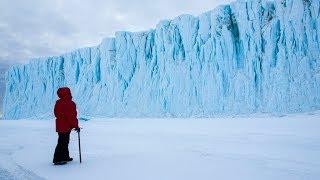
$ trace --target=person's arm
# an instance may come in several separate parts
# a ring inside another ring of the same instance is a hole
[[[68,120],[71,128],[79,129],[77,115],[76,104],[73,102],[71,102],[70,111],[68,114],[69,114]]]

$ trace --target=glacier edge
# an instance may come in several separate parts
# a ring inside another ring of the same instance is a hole
[[[116,32],[115,38],[105,38],[99,46],[80,49],[58,56],[33,60],[29,64],[12,67],[6,74],[6,92],[4,100],[4,119],[11,119],[36,117],[42,114],[51,114],[56,98],[56,89],[65,85],[71,88],[80,115],[113,117],[211,117],[219,114],[245,114],[258,112],[271,113],[289,113],[309,111],[320,109],[320,77],[319,44],[320,2],[315,0],[278,0],[274,1],[258,0],[250,1],[237,1],[227,5],[220,6],[197,17],[189,15],[183,15],[171,20],[163,20],[153,29],[143,32]]]

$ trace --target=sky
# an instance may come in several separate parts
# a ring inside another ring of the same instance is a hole
[[[165,19],[172,19],[177,16],[183,14],[191,14],[196,16],[202,13],[213,9],[218,5],[230,3],[233,0],[0,0],[0,112],[2,109],[2,103],[5,87],[4,72],[11,66],[15,64],[22,64],[27,63],[32,58],[57,55],[83,47],[94,46],[99,44],[104,37],[113,37],[116,31],[142,31],[154,28],[159,21]]]

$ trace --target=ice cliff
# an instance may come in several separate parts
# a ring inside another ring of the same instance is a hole
[[[320,53],[319,49],[320,27],[320,0],[278,0],[274,1],[254,0],[252,1],[237,1],[228,5],[220,6],[211,11],[196,17],[189,15],[183,15],[171,20],[165,20],[159,23],[156,28],[145,32],[117,32],[114,38],[105,38],[99,46],[80,49],[60,56],[36,59],[28,64],[12,67],[6,74],[6,92],[4,100],[4,115],[6,119],[12,119],[38,116],[42,114],[52,114],[54,102],[57,98],[56,89],[62,86],[67,86],[71,88],[79,113],[83,115],[113,117],[190,117],[198,116],[211,117],[216,115],[233,114],[245,114],[257,112],[278,113],[290,113],[320,109]]]

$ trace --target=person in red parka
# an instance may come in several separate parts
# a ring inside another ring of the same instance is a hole
[[[76,107],[76,104],[72,101],[72,97],[70,89],[68,87],[58,88],[57,94],[60,99],[57,100],[54,108],[54,112],[56,119],[56,131],[58,134],[58,141],[57,145],[55,149],[53,163],[56,165],[64,164],[68,162],[73,160],[71,157],[70,159],[68,147],[70,136],[71,130],[74,129],[79,132],[80,130],[78,123]]]

